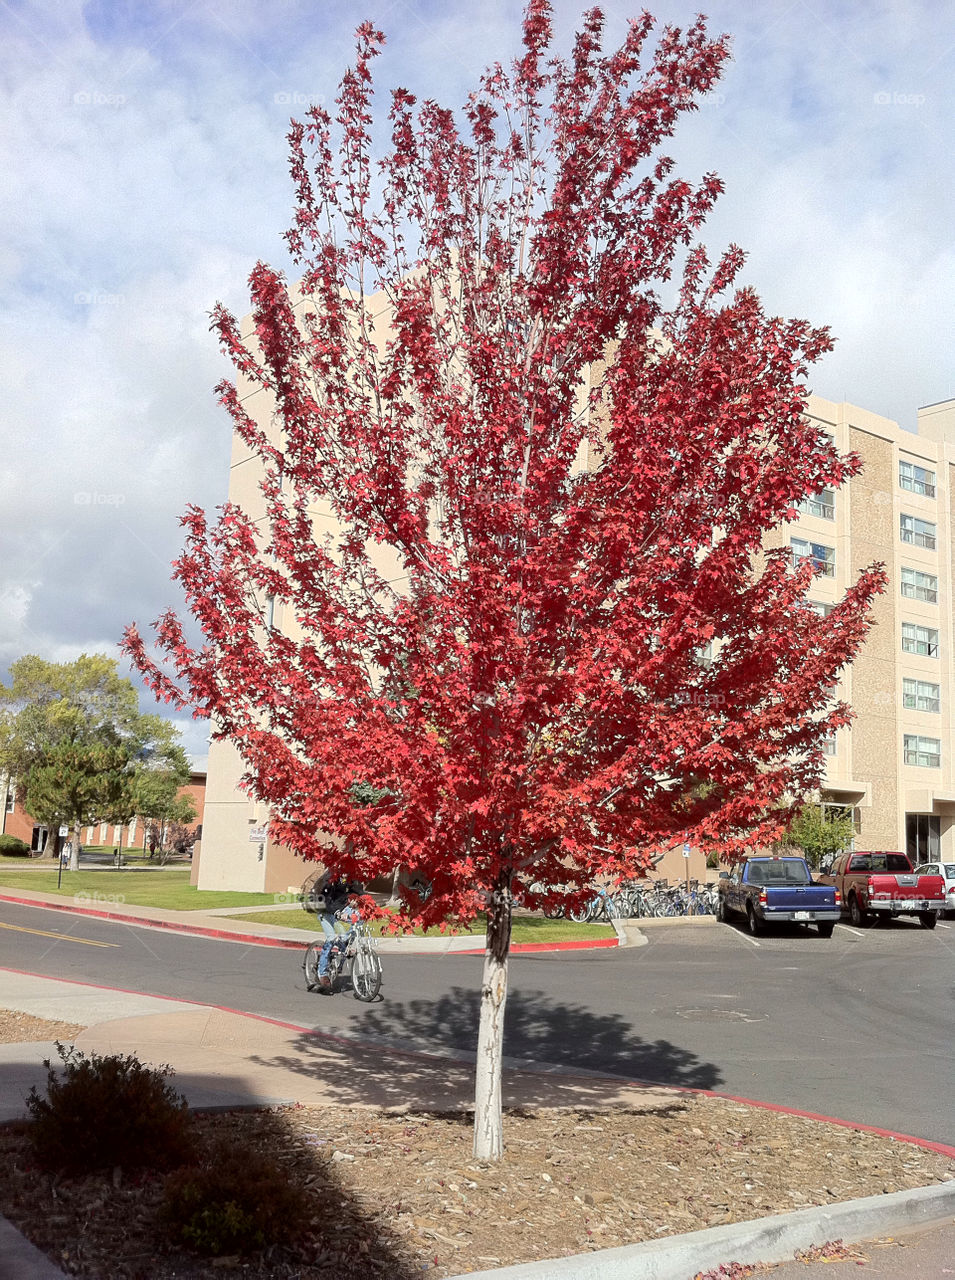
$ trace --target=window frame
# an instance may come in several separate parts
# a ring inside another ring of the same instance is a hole
[[[934,714],[940,714],[940,684],[934,682],[921,680],[916,677],[903,677],[903,705],[904,709],[919,711]],[[933,695],[926,694],[923,690],[935,690]],[[922,701],[935,704],[930,706],[920,705]],[[915,686],[915,690],[906,690],[906,685]],[[912,698],[911,702],[906,699]]]
[[[911,655],[922,656],[939,659],[939,630],[919,623],[909,622],[902,622],[902,651]],[[918,635],[911,637],[906,635],[906,628],[917,633],[924,633],[925,640]],[[914,643],[916,647],[907,647],[907,639]],[[924,650],[920,649],[918,645],[925,645]],[[934,636],[934,642],[927,637]]]
[[[901,565],[900,570],[900,588],[903,598],[920,600],[927,603],[938,604],[938,575],[929,573],[911,566]],[[934,587],[928,587],[918,582],[919,578],[932,580]],[[912,583],[907,583],[905,577],[907,573],[913,576]],[[911,590],[907,591],[905,586],[910,586]]]
[[[904,491],[932,498],[937,497],[937,476],[934,470],[924,467],[919,464],[900,458],[899,463],[899,485]],[[902,469],[907,467],[912,474],[907,477]]]
[[[835,548],[803,538],[792,536],[790,540],[790,551],[794,564],[798,565],[807,560],[811,561],[818,575],[824,577],[835,577]],[[797,544],[809,549],[805,552],[797,550]]]
[[[903,763],[907,766],[914,767],[941,768],[941,740],[917,734],[903,734]],[[934,750],[926,744],[934,744]]]
[[[804,498],[797,504],[797,510],[803,515],[813,516],[822,519],[835,520],[835,490],[825,486],[815,494]]]
[[[900,516],[900,540],[907,545],[913,545],[929,550],[937,550],[937,522],[928,521],[918,516],[902,512]],[[910,522],[910,527],[906,527],[906,522]]]

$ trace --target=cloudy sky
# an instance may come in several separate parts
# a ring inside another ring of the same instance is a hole
[[[285,266],[280,236],[291,220],[285,137],[289,118],[317,99],[332,104],[356,23],[367,16],[384,29],[390,43],[375,67],[379,92],[399,84],[458,108],[486,62],[508,59],[518,47],[520,0],[97,0],[0,0],[2,352],[0,483],[0,677],[25,652],[65,661],[84,651],[113,651],[127,621],[149,622],[177,597],[168,568],[181,543],[177,518],[189,501],[213,508],[226,497],[230,425],[214,403],[211,389],[227,369],[208,330],[208,313],[218,299],[244,313],[247,275],[258,258]],[[917,406],[955,396],[955,254],[952,240],[955,8],[950,1],[718,0],[706,6],[712,29],[734,35],[734,58],[721,85],[683,125],[671,149],[688,179],[715,168],[728,187],[705,237],[714,252],[733,239],[750,252],[746,275],[772,311],[831,325],[839,345],[815,371],[813,390],[867,407],[914,431]],[[646,0],[659,20],[686,24],[700,5],[676,0]],[[604,7],[613,36],[641,6],[610,0]],[[557,26],[565,45],[583,6],[557,0]],[[204,751],[202,727],[186,725],[190,749]]]

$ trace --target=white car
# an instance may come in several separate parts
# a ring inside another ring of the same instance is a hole
[[[938,862],[918,865],[915,869],[916,874],[935,875],[941,875],[945,882],[945,906],[941,914],[946,917],[955,915],[955,862]]]

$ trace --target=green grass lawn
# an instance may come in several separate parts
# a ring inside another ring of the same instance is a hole
[[[597,924],[578,924],[565,920],[554,921],[536,917],[516,916],[513,921],[512,941],[518,943],[588,940],[614,936],[613,927]],[[264,911],[226,918],[247,923],[259,923],[296,929],[309,933],[321,933],[321,927],[316,916],[302,911]],[[483,917],[479,917],[469,928],[457,927],[449,932],[456,934],[483,934],[485,927]],[[370,931],[383,934],[383,922],[377,921],[369,924]],[[439,929],[433,928],[426,932],[431,937],[441,937]],[[414,936],[423,936],[425,931],[418,927],[413,930]]]
[[[61,886],[57,887],[57,871],[9,871],[0,863],[0,889],[25,890],[71,897],[79,894],[88,895],[94,903],[98,896],[112,905],[123,904],[178,910],[198,911],[223,907],[270,905],[275,902],[275,894],[211,891],[200,891],[189,884],[190,869],[161,869],[149,872],[118,870],[63,872]]]

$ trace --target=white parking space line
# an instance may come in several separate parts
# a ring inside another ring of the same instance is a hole
[[[840,922],[837,926],[838,928],[843,929],[857,937],[865,937],[864,933]]]
[[[952,927],[951,925],[938,922],[937,927],[945,929],[951,929]]]
[[[748,942],[757,947],[761,945],[747,933],[739,931],[727,922],[721,922],[720,928],[728,932],[733,936],[737,938]]]

